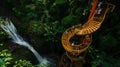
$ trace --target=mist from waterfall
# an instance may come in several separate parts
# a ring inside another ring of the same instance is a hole
[[[10,35],[13,40],[13,42],[22,46],[26,47],[34,54],[38,61],[41,65],[44,64],[50,63],[46,60],[46,59],[41,57],[37,51],[27,42],[18,34],[17,30],[11,21],[11,19],[10,21],[7,17],[3,22],[4,23],[0,24],[0,26],[8,35],[9,33],[9,37]]]

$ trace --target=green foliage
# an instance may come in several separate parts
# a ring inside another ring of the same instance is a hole
[[[75,14],[81,16],[83,12],[83,8],[79,7],[75,10]]]
[[[62,33],[65,29],[64,27],[60,27],[59,24],[59,23],[60,22],[56,21],[52,23],[41,23],[37,21],[31,21],[29,30],[30,32],[35,34],[36,35],[43,35],[45,37],[45,41],[48,42],[55,43],[56,41],[56,43],[60,40],[57,39],[56,38],[57,35],[59,38],[59,39],[62,37],[58,35],[58,33]]]
[[[29,30],[29,34],[33,34],[35,36],[41,36],[42,38],[43,34],[45,39],[42,39],[46,42],[45,43],[47,42],[47,44],[61,44],[61,38],[60,40],[62,34],[65,30],[66,29],[72,26],[73,25],[75,25],[79,23],[80,22],[79,18],[80,19],[85,17],[81,17],[82,13],[87,11],[85,9],[82,5],[83,5],[85,4],[81,4],[79,7],[77,4],[78,2],[82,2],[81,3],[85,0],[75,0],[77,1],[67,0],[38,0],[24,1],[22,0],[18,1],[12,0],[14,1],[7,1],[7,0],[5,1],[12,5],[12,10],[16,16],[17,16],[25,23],[21,23],[21,26],[28,24],[30,26],[26,28],[26,25],[25,28],[28,32]],[[20,4],[18,5],[14,4],[16,3]],[[31,41],[36,41],[32,38],[33,40]],[[22,31],[23,33],[25,32],[23,31]],[[58,38],[55,37],[58,36]],[[87,12],[89,12],[88,10]]]
[[[0,41],[4,41],[3,40],[11,37],[8,36],[7,35],[5,32],[4,33],[1,27],[0,28]],[[0,18],[0,26],[4,21],[4,20]]]
[[[0,67],[9,67],[9,65],[12,65],[14,67],[50,67],[49,64],[45,64],[39,65],[41,64],[35,65],[33,65],[30,61],[22,60],[21,59],[14,62],[12,60],[14,60],[14,58],[12,58],[12,54],[10,53],[9,53],[8,49],[4,49],[0,50]],[[2,45],[4,44],[0,43],[0,47],[4,46]],[[14,66],[13,64],[14,63]]]
[[[44,28],[45,32],[44,35],[46,39],[47,42],[56,43],[60,40],[56,39],[56,35],[57,36],[60,38],[59,34],[57,33],[62,33],[64,29],[63,27],[59,27],[59,23],[60,22],[56,21],[50,24],[46,24],[46,26]]]
[[[0,26],[4,21],[4,20],[0,18]]]
[[[64,24],[66,27],[69,23],[69,26],[71,24],[72,25],[74,21],[75,23],[75,18],[77,18],[73,15],[69,15],[65,17],[64,17],[61,22],[63,26]]]
[[[89,54],[93,60],[91,63],[92,67],[115,67],[119,66],[120,58],[114,58],[113,56],[107,55],[108,54],[103,51],[98,50],[93,48],[94,47],[90,47],[88,50],[88,53],[91,53]]]
[[[33,66],[35,67],[50,67],[50,65],[48,64],[39,64],[37,65]]]
[[[7,52],[9,51],[6,49],[2,50],[0,52],[0,67],[6,67],[9,63],[10,65],[10,61],[12,60],[11,54]],[[2,44],[1,43],[1,45],[2,45]]]
[[[35,33],[37,35],[43,34],[44,32],[44,30],[45,24],[41,23],[38,21],[32,21],[30,22],[30,26],[29,30],[31,33]]]
[[[1,36],[6,35],[6,33],[2,31],[0,33]]]
[[[24,7],[31,10],[35,10],[36,8],[37,7],[33,4],[29,4]]]
[[[100,43],[98,44],[102,44],[98,46],[102,48],[100,49],[106,49],[107,46],[108,49],[117,45],[117,41],[112,35],[108,34],[109,35],[103,36],[100,38]]]
[[[15,14],[20,17],[22,17],[22,20],[26,22],[28,22],[30,19],[35,19],[37,17],[38,17],[37,14],[34,12],[35,6],[33,4],[27,5],[26,6],[17,6],[17,7],[13,8],[13,10],[15,12]],[[32,7],[30,8],[30,7]],[[25,10],[24,10],[25,9]],[[31,11],[30,10],[31,10]],[[30,11],[30,12],[29,11]]]
[[[20,3],[22,4],[20,6],[16,6],[12,8],[13,11],[18,17],[23,17],[21,18],[22,20],[22,21],[26,22],[30,22],[28,21],[35,19],[33,20],[40,20],[40,17],[42,21],[43,18],[48,18],[49,16],[48,11],[46,6],[48,1],[44,0],[36,0],[34,1],[30,1],[30,3],[24,4]],[[26,3],[28,1],[23,1],[23,3]],[[39,16],[39,19],[38,18]]]
[[[23,60],[19,60],[17,61],[16,61],[14,66],[12,67],[33,67],[33,66],[30,62],[30,61]]]
[[[27,34],[25,35],[32,35],[30,38],[32,39],[32,43],[35,42],[35,44],[39,44],[40,40],[41,41],[43,42],[43,46],[47,46],[45,44],[48,44],[50,46],[49,48],[57,50],[59,46],[60,48],[61,42],[61,37],[63,32],[68,28],[74,25],[86,22],[90,11],[90,5],[92,0],[18,0],[20,1],[14,0],[4,0],[4,3],[2,4],[10,5],[13,13],[14,14],[22,20],[20,26],[27,25],[25,26],[24,26],[26,30],[22,30],[22,34],[23,33],[27,31]],[[116,54],[119,55],[119,47],[118,49],[120,42],[119,44],[120,38],[120,25],[119,21],[120,13],[119,6],[118,8],[120,1],[118,0],[117,1],[111,0],[105,0],[107,1],[116,5],[116,6],[115,10],[111,13],[107,14],[105,19],[100,29],[93,34],[93,40],[92,45],[93,47],[88,50],[92,59],[91,62],[92,67],[117,67],[118,64],[119,66],[120,59],[113,56],[115,55],[112,54]],[[2,32],[0,32],[0,41],[3,40],[2,37],[4,38],[4,33]],[[112,50],[116,50],[114,51],[112,53]],[[1,24],[3,22],[1,21],[0,21]],[[38,43],[36,42],[38,39]],[[25,27],[27,26],[29,26],[29,27]],[[60,50],[62,50],[61,47]],[[58,44],[57,46],[55,45]],[[41,46],[40,44],[39,46]],[[37,39],[34,39],[35,38]]]
[[[67,2],[67,0],[55,0],[55,3],[58,4],[63,4]]]

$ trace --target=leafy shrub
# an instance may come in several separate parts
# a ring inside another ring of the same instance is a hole
[[[30,61],[23,60],[19,60],[17,61],[16,61],[14,66],[12,67],[33,67],[33,66],[30,62]]]
[[[0,53],[0,67],[5,67],[9,65],[11,60],[12,60],[11,54],[7,52],[9,51],[6,49],[3,50],[1,50]],[[1,43],[1,45],[2,45],[2,44]]]
[[[11,61],[15,59],[11,57],[13,56],[11,55],[13,54],[9,53],[8,49],[2,49],[4,50],[0,50],[0,67],[7,67],[11,66],[16,67],[49,67],[49,64],[39,65],[40,64],[36,65],[33,65],[30,61],[22,60],[22,59],[14,61],[16,62]],[[4,45],[2,44],[1,42],[0,47]]]
[[[99,50],[92,47],[91,46],[88,50],[89,55],[92,59],[91,63],[90,61],[92,67],[115,67],[119,66],[120,58],[116,58],[112,56],[107,54],[106,52],[102,51]]]

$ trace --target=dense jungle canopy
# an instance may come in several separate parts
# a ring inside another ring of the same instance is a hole
[[[58,64],[61,57],[61,56],[65,51],[61,43],[61,37],[64,31],[70,27],[77,24],[83,24],[88,20],[89,12],[90,14],[91,4],[92,0],[0,0],[0,16],[3,17],[7,17],[11,19],[15,25],[18,31],[26,40],[32,44],[32,45],[37,51],[45,56],[49,56],[51,58],[56,59],[56,64]],[[107,14],[105,19],[103,22],[102,26],[95,32],[92,35],[93,40],[92,43],[87,51],[86,61],[90,65],[85,67],[120,67],[120,6],[120,0],[103,0],[105,1],[115,5],[116,6],[113,12]],[[19,46],[11,52],[8,52],[13,49],[8,48],[14,43],[11,43],[10,38],[0,27],[0,67],[3,66],[10,66],[15,65],[19,67],[19,65],[26,67],[26,66],[23,65],[29,65],[28,67],[31,67],[37,64],[37,61],[34,61],[35,59],[32,53],[28,50],[26,50],[26,48]],[[3,58],[8,58],[8,61],[4,61]],[[6,53],[6,55],[1,55],[4,53]],[[25,59],[21,61],[20,62],[21,59]],[[18,55],[20,54],[21,56]],[[16,64],[15,62],[16,60]]]

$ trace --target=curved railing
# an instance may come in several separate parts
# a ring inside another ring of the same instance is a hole
[[[113,10],[115,6],[111,4],[105,3],[103,8],[100,9],[102,9],[101,14],[98,15],[95,11],[91,18],[89,18],[89,19],[85,24],[81,25],[82,24],[76,25],[68,29],[63,33],[62,37],[61,41],[62,39],[62,44],[66,51],[72,53],[73,55],[77,55],[87,50],[87,49],[91,43],[92,42],[92,38],[91,33],[95,32],[98,28],[99,29],[102,23],[105,18],[105,17],[108,12],[112,7],[112,11]],[[76,34],[80,36],[82,36],[84,41],[79,43],[79,45],[77,45],[73,43],[70,42],[70,40],[75,34],[76,36]],[[84,42],[86,42],[86,46],[83,45]],[[96,10],[98,10],[97,8]]]
[[[98,15],[98,13],[97,15],[95,11],[93,15],[87,22],[88,23],[83,24],[82,27],[83,28],[77,29],[75,30],[79,31],[75,34],[79,35],[83,35],[90,34],[94,32],[99,29],[101,25],[104,20],[106,15],[109,11],[114,11],[112,10],[116,7],[114,5],[107,3],[105,3],[103,8],[99,8],[103,11],[100,12],[102,13]],[[98,10],[100,9],[96,9],[96,11]]]
[[[84,64],[83,60],[84,62],[84,57],[85,57],[84,53],[88,48],[90,45],[92,41],[92,37],[91,33],[92,33],[99,29],[104,20],[106,15],[109,11],[114,11],[112,10],[116,7],[114,5],[107,3],[103,3],[102,6],[104,7],[100,7],[101,4],[97,4],[98,0],[94,0],[94,4],[92,5],[92,9],[87,22],[86,23],[82,25],[83,24],[80,24],[73,26],[65,31],[62,36],[61,41],[62,41],[62,45],[66,51],[65,56],[67,56],[72,62],[74,61],[78,61],[82,60],[82,61]],[[80,36],[82,37],[78,45],[78,42],[77,44],[73,42],[70,41],[72,37],[76,36],[74,35]],[[60,63],[61,66],[61,64],[65,67],[67,67],[61,62],[65,60],[63,59],[62,59]],[[97,5],[99,8],[96,8]],[[80,55],[83,54],[82,56]],[[63,58],[65,57],[61,57]],[[59,67],[61,67],[60,65]]]

